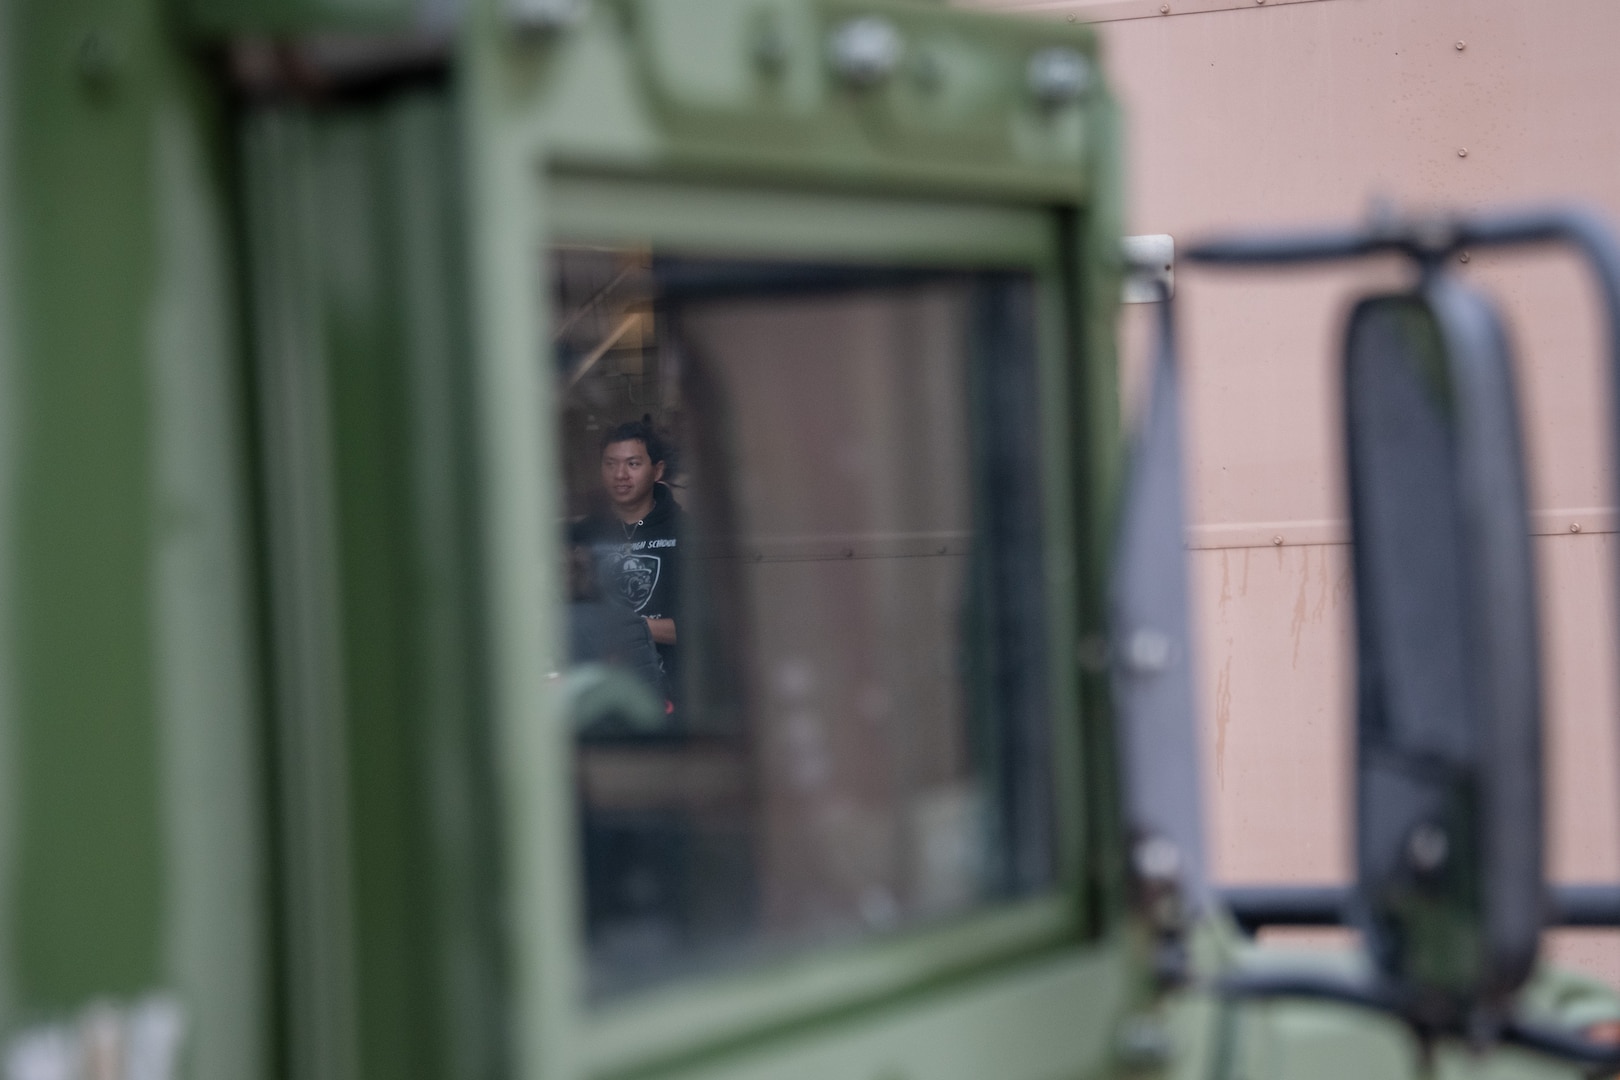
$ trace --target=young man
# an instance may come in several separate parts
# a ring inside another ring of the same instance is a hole
[[[601,442],[601,479],[608,502],[607,510],[589,516],[572,528],[571,542],[587,548],[594,563],[601,596],[643,618],[664,666],[666,695],[673,697],[677,681],[676,653],[680,538],[683,512],[664,480],[667,450],[648,422],[624,423],[606,433]]]

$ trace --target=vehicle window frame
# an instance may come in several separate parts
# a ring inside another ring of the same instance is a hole
[[[542,173],[535,197],[544,214],[529,240],[541,280],[537,339],[549,342],[550,300],[546,253],[556,244],[652,244],[687,255],[788,258],[915,267],[1026,271],[1037,289],[1037,326],[1043,509],[1048,545],[1049,628],[1053,657],[1074,656],[1080,570],[1075,533],[1075,495],[1066,476],[1070,425],[1065,312],[1063,245],[1067,236],[1059,212],[1051,207],[723,186],[575,172]],[[585,964],[576,818],[562,807],[573,791],[544,800],[551,807],[533,873],[572,884],[570,901],[548,889],[560,910],[546,920],[544,951],[574,987],[575,1019],[571,1054],[583,1075],[602,1076],[646,1071],[814,1018],[1052,951],[1079,939],[1085,922],[1080,877],[1084,834],[1079,689],[1071,664],[1050,664],[1056,805],[1057,884],[1036,897],[989,905],[943,925],[902,930],[725,972],[695,976],[590,1006],[579,991]],[[541,378],[533,423],[544,454],[556,454],[557,412],[551,381]],[[555,754],[569,754],[569,727],[553,694],[537,720]],[[542,463],[541,512],[555,522],[564,503],[550,460]],[[531,774],[551,778],[569,775],[555,764]],[[537,552],[537,575],[558,563]],[[560,583],[552,580],[546,595],[559,595]],[[551,640],[548,655],[561,655]]]

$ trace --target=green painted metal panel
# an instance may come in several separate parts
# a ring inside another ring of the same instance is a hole
[[[302,1077],[497,1076],[503,1064],[497,883],[491,866],[497,837],[470,611],[477,571],[469,555],[474,487],[469,484],[460,304],[455,267],[452,131],[446,94],[427,89],[375,106],[327,111],[288,107],[264,110],[249,120],[246,145],[248,195],[270,567],[273,653],[280,706],[272,729],[279,768],[284,965],[289,1057]]]
[[[1070,48],[1095,65],[1096,37],[1086,25],[1004,18],[897,0],[739,0],[685,5],[625,0],[593,5],[581,24],[550,36],[517,36],[498,10],[486,10],[473,40],[487,42],[502,67],[500,90],[486,106],[510,123],[505,138],[532,147],[554,164],[598,171],[656,171],[702,178],[946,194],[985,200],[1074,201],[1091,178],[1088,155],[1097,144],[1095,94],[1055,106],[1041,103],[1029,85],[1028,66],[1039,49]],[[869,89],[847,85],[828,65],[828,40],[847,20],[874,14],[889,20],[904,41],[904,60],[892,77]]]
[[[156,239],[152,213],[129,213],[126,198],[151,204],[153,169],[149,130],[161,46],[151,10],[83,12],[117,26],[99,39],[122,52],[115,84],[97,89],[74,70],[85,46],[86,22],[53,4],[33,4],[12,10],[13,72],[14,263],[16,365],[9,404],[13,420],[12,618],[20,630],[12,645],[13,702],[20,722],[12,741],[19,806],[14,901],[22,932],[13,947],[18,996],[38,1008],[66,1011],[99,994],[136,995],[162,982],[163,857],[155,702],[146,635],[154,620],[145,574],[152,552],[150,416],[139,348]]]
[[[136,1004],[162,1002],[190,1029],[188,1060],[210,1074],[261,1076],[270,1066],[261,808],[257,770],[257,664],[229,213],[223,194],[222,118],[205,75],[169,37],[166,15],[155,3],[12,3],[0,8],[0,232],[1,394],[0,509],[0,737],[5,747],[0,809],[7,840],[0,848],[0,1035],[14,1041],[59,1025],[128,1021]]]
[[[1105,687],[1074,669],[1065,692],[1066,891],[945,929],[874,942],[592,1013],[582,1007],[570,740],[551,672],[561,637],[553,597],[554,454],[540,364],[548,320],[541,253],[551,237],[671,236],[719,250],[1036,268],[1055,315],[1044,329],[1050,536],[1065,548],[1053,585],[1070,599],[1050,628],[1066,655],[1099,631],[1120,447],[1113,335],[1121,212],[1117,118],[1104,87],[1060,111],[1032,102],[1025,79],[1031,50],[1057,43],[1096,55],[1085,28],[1005,21],[920,5],[819,0],[600,0],[582,26],[550,38],[517,35],[495,3],[470,13],[454,83],[334,102],[246,110],[235,178],[221,144],[220,87],[173,42],[156,3],[17,1],[0,14],[0,752],[0,1037],[83,1019],[87,1005],[165,995],[186,1011],[193,1076],[618,1078],[664,1076],[1045,1078],[1119,1075],[1122,1022],[1180,1030],[1177,1076],[1419,1076],[1428,1069],[1408,1035],[1386,1020],[1338,1007],[1284,1003],[1222,1008],[1195,994],[1158,1010],[1144,946],[1124,918],[1124,857]],[[423,10],[400,0],[196,0],[181,7],[202,33],[386,30],[418,25]],[[911,67],[870,93],[840,85],[825,66],[824,40],[840,20],[875,10],[892,19],[912,46]],[[1443,1048],[1429,1075],[1521,1077],[1570,1075],[1542,1059]],[[233,235],[228,194],[240,181],[243,237]],[[235,340],[245,320],[254,346],[246,373]],[[250,405],[259,470],[246,465]],[[250,310],[234,309],[244,272]]]
[[[443,23],[457,5],[420,0],[174,0],[188,30],[197,37],[216,37],[262,34],[381,33],[409,31],[425,23]]]
[[[571,38],[516,42],[490,10],[488,47],[469,47],[461,145],[468,149],[476,433],[480,439],[477,512],[487,574],[480,614],[493,665],[490,703],[500,724],[508,895],[518,1060],[530,1076],[614,1075],[674,1066],[716,1067],[737,1054],[777,1057],[815,1031],[823,1049],[790,1067],[802,1071],[833,1055],[912,1055],[918,1030],[961,1039],[947,1017],[979,1000],[986,1025],[1029,1014],[1029,1004],[991,991],[1072,933],[1073,912],[1040,911],[1032,937],[1020,916],[1003,946],[989,921],[953,944],[921,939],[814,959],[808,998],[768,971],[743,980],[733,999],[687,991],[595,1030],[578,1011],[576,879],[567,736],[543,677],[558,631],[548,597],[550,443],[536,364],[546,295],[534,278],[551,229],[595,234],[647,225],[734,250],[864,253],[867,258],[1042,266],[1052,296],[1070,295],[1077,277],[1060,254],[1118,221],[1099,215],[1086,233],[1074,213],[1091,181],[1080,146],[1053,136],[1057,159],[1024,158],[999,130],[1033,108],[1008,82],[1047,33],[1011,29],[989,54],[999,67],[980,111],[966,110],[991,166],[946,154],[952,136],[886,149],[883,125],[907,101],[870,110],[823,85],[802,139],[734,138],[738,129],[775,120],[721,115],[682,88],[693,67],[648,81],[665,39],[642,24],[668,11],[605,3]],[[410,382],[387,358],[408,343],[395,271],[419,263],[399,248],[405,224],[384,225],[392,193],[376,162],[391,106],[278,111],[261,119],[249,170],[259,267],[262,399],[272,406],[269,486],[301,491],[286,508],[278,599],[294,626],[278,632],[284,697],[302,706],[281,723],[288,838],[289,973],[295,1059],[322,1076],[363,1075],[441,1058],[419,1040],[414,1054],[381,1042],[393,1023],[434,1024],[428,988],[405,987],[432,950],[399,897],[420,881],[400,843],[414,832],[409,753],[375,741],[414,730],[410,633],[422,620],[410,596],[409,486],[399,464],[415,442],[401,418]],[[1113,956],[1108,994],[1085,995],[1085,1025],[1052,1025],[1011,1068],[1034,1067],[1050,1052],[1080,1071],[1107,1067],[1110,1027],[1137,988],[1123,944],[1101,942],[1062,961],[1078,974]],[[742,98],[721,103],[734,114],[758,103],[748,52],[717,52],[736,43],[737,4],[684,9],[711,32],[695,59],[744,80]],[[822,29],[846,10],[805,4],[780,10],[812,20],[798,55],[819,71]],[[982,27],[1012,26],[942,12],[931,25],[958,47]],[[1046,333],[1054,362],[1074,328],[1056,322]],[[1092,121],[1070,110],[1062,121],[1071,138]],[[947,76],[975,60],[969,50],[946,58]],[[1091,424],[1091,418],[1056,423],[1052,439]],[[977,940],[966,965],[939,962]],[[1057,38],[1091,48],[1086,33],[1058,30]],[[547,165],[567,167],[571,180],[545,180]],[[1070,382],[1053,361],[1047,378],[1060,389]],[[396,980],[373,998],[368,983]],[[1070,567],[1099,565],[1079,552]],[[913,8],[883,7],[909,21]],[[410,310],[435,310],[431,295]]]
[[[1091,104],[1096,145],[1090,161],[1089,200],[1069,221],[1071,244],[1066,268],[1072,297],[1067,339],[1072,350],[1068,373],[1074,425],[1069,434],[1075,518],[1073,524],[1081,590],[1075,632],[1079,654],[1093,659],[1078,666],[1082,760],[1093,763],[1119,762],[1106,672],[1094,661],[1106,634],[1106,581],[1113,548],[1123,462],[1116,328],[1122,276],[1120,241],[1124,218],[1119,111],[1111,98],[1101,95]],[[1112,767],[1091,769],[1083,852],[1087,886],[1092,892],[1091,912],[1104,924],[1122,915],[1126,907],[1127,862],[1123,793]]]
[[[937,982],[907,975],[929,969],[927,936],[815,957],[818,996],[795,998],[784,972],[758,971],[734,980],[743,1009],[727,1009],[723,987],[687,987],[591,1023],[579,1011],[573,819],[566,800],[567,727],[542,677],[559,631],[535,570],[554,565],[552,460],[556,452],[535,362],[547,338],[541,255],[550,236],[597,242],[629,234],[677,236],[700,249],[1027,265],[1033,247],[1048,268],[1054,296],[1085,298],[1073,320],[1050,328],[1059,446],[1081,435],[1080,460],[1106,488],[1117,431],[1109,346],[1117,283],[1118,188],[1105,184],[1111,202],[1090,208],[1091,188],[1117,166],[1112,142],[1093,160],[1099,126],[1112,122],[1105,93],[1045,121],[1025,90],[1023,65],[1037,45],[1094,46],[1085,29],[1004,22],[917,6],[873,4],[927,42],[984,42],[982,51],[940,52],[948,81],[990,72],[988,90],[955,113],[921,116],[909,85],[865,99],[835,85],[822,67],[824,34],[854,5],[714,3],[673,10],[650,4],[599,5],[586,24],[544,43],[513,41],[496,13],[486,10],[462,53],[471,212],[473,322],[483,483],[489,621],[502,639],[490,658],[509,809],[512,906],[523,929],[512,952],[520,1074],[533,1076],[629,1075],[753,1068],[794,1074],[918,1068],[925,1047],[945,1055],[921,1070],[928,1075],[977,1075],[988,1061],[954,1051],[1011,1023],[993,989],[1037,963],[1023,945]],[[1113,1066],[1113,1026],[1146,991],[1133,947],[1116,935],[1085,949],[1041,947],[1048,963],[1086,969],[1104,953],[1120,961],[1109,993],[1080,992],[1065,1007],[1073,1023],[1047,1026],[996,1060],[998,1071],[1108,1072]],[[1077,540],[1070,567],[1091,576],[1089,606],[1097,614],[1105,525],[1089,486],[1086,499],[1060,500],[1076,518],[1053,529]],[[751,41],[781,18],[793,57],[778,94],[755,69]],[[1118,918],[1119,895],[1088,886],[1098,935]],[[1122,841],[1099,831],[1085,838],[1085,863],[1120,857]],[[1068,806],[1077,820],[1108,785],[1087,779]],[[987,1027],[932,1026],[949,1014],[948,999]],[[875,964],[883,991],[875,997],[852,978]],[[976,154],[949,154],[953,124]],[[1068,641],[1094,625],[1069,613]],[[1069,373],[1074,364],[1108,364],[1107,372]],[[1016,131],[1051,121],[1022,144]]]

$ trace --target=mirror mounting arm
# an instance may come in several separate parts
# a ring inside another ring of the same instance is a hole
[[[1189,581],[1183,545],[1185,533],[1179,383],[1170,288],[1156,280],[1158,339],[1147,410],[1130,458],[1130,473],[1120,511],[1108,601],[1109,636],[1108,663],[1114,709],[1120,735],[1119,754],[1131,842],[1130,871],[1133,905],[1156,937],[1160,982],[1179,983],[1186,975],[1185,932],[1190,921],[1212,901],[1205,866],[1188,610]]]
[[[1426,266],[1466,250],[1562,243],[1579,251],[1596,278],[1610,333],[1609,369],[1620,388],[1620,242],[1596,212],[1582,207],[1553,207],[1518,210],[1486,217],[1435,216],[1400,219],[1381,215],[1364,228],[1315,232],[1265,234],[1219,239],[1193,246],[1185,256],[1189,261],[1216,266],[1253,267],[1329,262],[1393,253],[1403,254]]]

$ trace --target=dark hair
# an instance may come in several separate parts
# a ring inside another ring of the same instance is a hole
[[[599,449],[604,452],[608,446],[620,442],[638,440],[644,444],[650,463],[655,464],[665,461],[667,454],[666,446],[654,429],[649,415],[640,420],[623,423],[609,430],[602,436]]]

